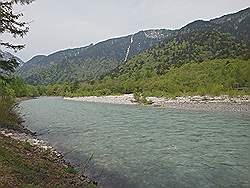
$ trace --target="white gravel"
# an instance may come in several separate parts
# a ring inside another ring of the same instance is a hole
[[[246,112],[250,112],[250,96],[236,97],[230,97],[225,95],[223,96],[193,96],[177,97],[173,99],[161,97],[147,97],[147,101],[148,100],[152,101],[152,106],[164,107],[180,109],[198,110],[213,111],[229,111]],[[67,97],[63,98],[66,100],[89,102],[105,103],[114,104],[119,104],[138,105],[133,96],[133,94],[124,94],[126,95],[114,96],[100,96],[74,97],[73,98]]]
[[[74,97],[72,98],[68,97],[64,97],[64,99],[69,100],[77,101],[90,102],[107,103],[112,104],[129,104],[127,105],[137,104],[135,100],[134,99],[133,94],[124,94],[126,95],[112,96],[94,96],[78,97]]]
[[[25,133],[20,133],[13,130],[3,129],[1,129],[0,131],[0,135],[1,134],[5,136],[9,137],[15,140],[22,142],[28,142],[30,145],[35,146],[36,146],[45,150],[51,149],[50,150],[53,152],[57,153],[53,148],[53,147],[48,145],[47,143],[42,140],[37,139],[32,136]]]

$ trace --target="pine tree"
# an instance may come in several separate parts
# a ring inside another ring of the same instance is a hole
[[[27,23],[21,21],[18,19],[24,15],[21,13],[14,13],[13,10],[13,6],[17,4],[23,5],[31,3],[34,0],[7,0],[3,2],[0,2],[0,34],[8,33],[12,35],[14,37],[23,37],[28,31]],[[18,62],[14,59],[10,59],[10,60],[4,58],[2,54],[0,54],[0,79],[7,81],[9,78],[10,74],[14,72],[16,67],[18,66]],[[1,46],[12,49],[16,51],[22,49],[25,45],[21,44],[21,45],[12,44],[8,42],[1,39],[0,40],[0,46]]]

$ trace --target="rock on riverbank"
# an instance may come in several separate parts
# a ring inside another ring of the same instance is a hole
[[[231,111],[250,112],[250,96],[235,97],[231,97],[224,95],[226,96],[191,96],[177,97],[173,99],[169,98],[161,97],[147,97],[146,99],[150,101],[152,106],[163,107],[173,108],[180,109],[199,110],[212,111]],[[134,98],[133,94],[124,94],[126,95],[114,96],[99,96],[75,97],[71,98],[66,96],[64,99],[68,100],[88,102],[111,103],[109,104],[124,104],[133,105],[138,104]]]
[[[125,95],[111,96],[95,96],[77,97],[72,97],[74,98],[68,97],[64,97],[64,99],[69,100],[77,101],[90,102],[107,103],[112,104],[126,104],[130,105],[133,104],[137,104],[137,103],[134,98],[133,94],[123,94]]]

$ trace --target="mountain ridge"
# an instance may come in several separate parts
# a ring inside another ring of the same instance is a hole
[[[118,64],[126,61],[133,56],[153,46],[165,38],[170,36],[172,32],[171,30],[160,29],[158,30],[152,30],[140,31],[134,34],[129,35],[110,39],[97,43],[97,44],[73,49],[69,49],[56,52],[47,56],[43,56],[40,58],[35,56],[30,60],[24,64],[22,68],[18,69],[18,73],[27,81],[32,84],[41,83],[41,79],[40,74],[46,73],[51,78],[41,84],[46,84],[50,83],[50,80],[57,82],[57,81],[62,82],[58,78],[54,78],[54,74],[47,69],[59,70],[61,65],[68,71],[64,71],[70,73],[65,80],[72,81],[76,81],[78,76],[82,79],[94,79],[108,72],[118,66]],[[98,62],[102,62],[105,61],[109,65],[105,65],[102,63],[99,66],[104,68],[101,70],[95,70],[95,66],[94,68],[93,65],[97,65],[97,61]],[[76,71],[76,69],[85,69],[85,72]],[[34,77],[37,77],[33,83],[32,80],[34,80]],[[74,77],[75,70],[77,75]],[[59,71],[59,74],[62,74],[62,71]],[[37,59],[40,61],[38,63]]]
[[[210,21],[197,20],[190,23],[177,30],[173,30],[161,29],[140,31],[134,34],[109,39],[98,43],[83,47],[59,51],[51,54],[45,57],[43,55],[37,63],[33,58],[22,66],[17,72],[29,83],[34,84],[38,84],[61,83],[67,81],[73,82],[77,81],[97,79],[102,77],[128,61],[133,57],[143,52],[148,50],[161,43],[165,43],[181,35],[191,34],[195,32],[209,31],[213,31],[225,33],[229,33],[238,40],[244,40],[248,44],[250,44],[250,38],[249,33],[250,27],[249,23],[250,15],[250,8],[247,8],[236,13],[233,13],[209,20]]]

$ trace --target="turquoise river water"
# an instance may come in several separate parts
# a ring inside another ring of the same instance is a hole
[[[234,112],[204,112],[140,106],[117,105],[83,102],[68,101],[58,97],[42,97],[35,100],[23,101],[20,105],[26,121],[26,126],[37,133],[39,138],[48,142],[58,150],[64,153],[66,159],[77,165],[89,175],[95,178],[103,187],[118,188],[196,188],[233,187],[237,188],[244,187],[250,187],[250,115]],[[88,160],[92,154],[92,160]]]

